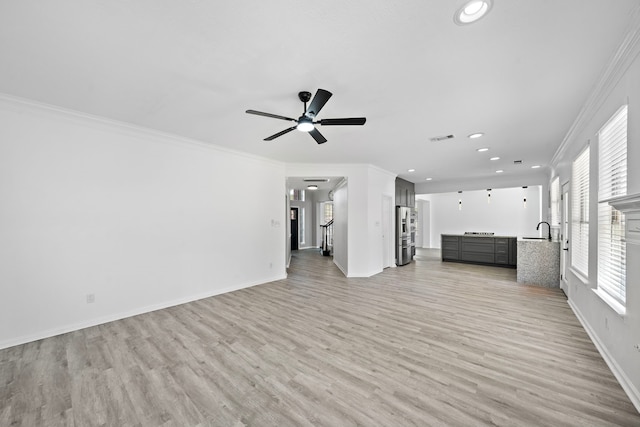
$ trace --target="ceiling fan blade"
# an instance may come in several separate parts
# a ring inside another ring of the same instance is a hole
[[[246,110],[246,113],[251,114],[268,117],[273,118],[290,121],[296,121],[296,119],[264,112],[262,112],[254,110]]]
[[[315,123],[325,126],[330,125],[364,125],[367,118],[361,117],[359,118],[347,118],[327,119],[323,119]]]
[[[264,139],[264,141],[270,141],[283,135],[290,132],[295,129],[296,129],[297,126],[292,126],[294,127],[289,128],[275,134]]]
[[[310,135],[315,139],[318,144],[322,144],[328,141],[327,140],[316,128],[315,128],[310,131],[309,132]]]
[[[305,115],[313,119],[320,111],[332,95],[332,93],[323,89],[318,89],[314,97],[306,110]]]

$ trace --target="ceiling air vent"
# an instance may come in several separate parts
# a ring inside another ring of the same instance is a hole
[[[306,178],[302,181],[307,182],[324,183],[329,182],[329,179],[325,178]]]
[[[517,165],[521,164],[524,162],[521,160],[515,160],[513,163]]]
[[[430,138],[430,141],[433,142],[437,142],[454,138],[454,135],[450,134],[450,135],[439,136]]]

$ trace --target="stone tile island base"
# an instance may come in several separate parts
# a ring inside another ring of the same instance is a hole
[[[517,282],[520,283],[553,288],[559,287],[560,275],[560,242],[554,242],[546,240],[528,240],[518,239],[517,244]]]

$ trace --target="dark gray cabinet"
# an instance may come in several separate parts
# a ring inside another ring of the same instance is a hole
[[[441,248],[443,261],[446,260],[460,260],[460,236],[441,235]]]
[[[441,243],[442,261],[448,261],[503,266],[512,268],[516,267],[517,252],[517,242],[515,237],[472,236],[458,235],[441,235]]]
[[[409,207],[415,208],[415,184],[411,182],[404,180],[400,178],[396,178],[395,185],[396,202],[396,206]]]
[[[508,262],[510,266],[516,266],[517,264],[517,239],[515,238],[509,238],[508,246],[509,248],[509,254],[508,258],[509,260]]]
[[[495,238],[494,242],[495,250],[495,264],[509,265],[509,238]]]
[[[460,260],[465,261],[491,264],[495,263],[495,252],[494,237],[467,237],[463,236],[461,239],[461,253]]]

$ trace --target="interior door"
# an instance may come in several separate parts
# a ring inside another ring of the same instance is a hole
[[[567,279],[569,267],[569,232],[568,234],[569,226],[569,181],[568,183],[563,184],[561,194],[561,234],[560,238],[561,244],[561,274],[560,287],[568,297],[569,295],[569,288]]]
[[[299,231],[298,215],[299,207],[290,207],[290,219],[291,251],[300,249],[298,245],[299,239],[299,234],[298,229]]]

